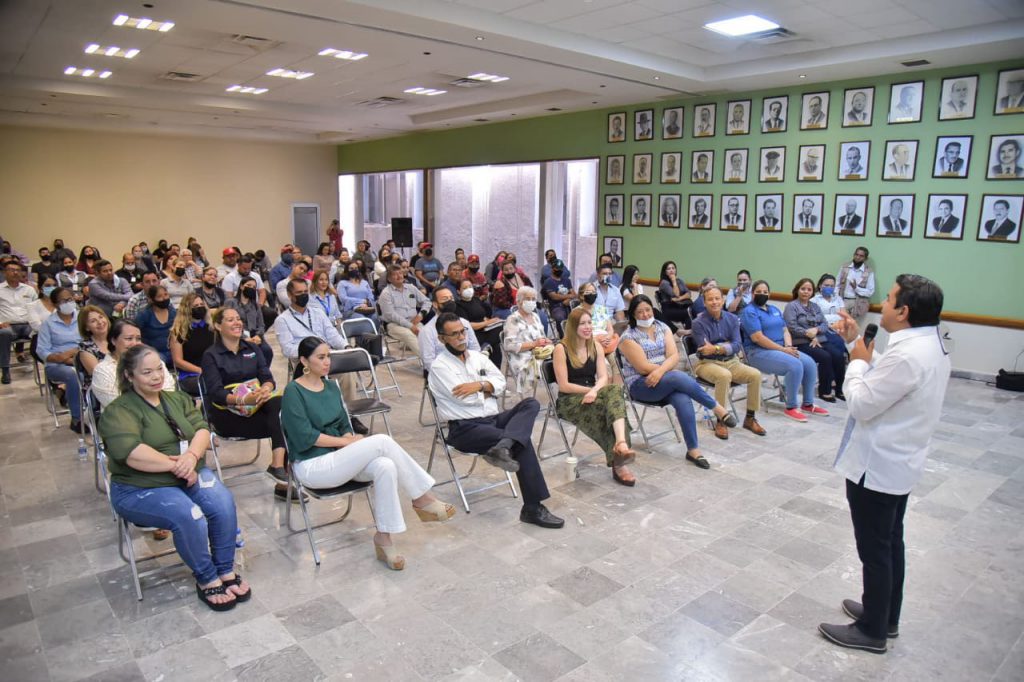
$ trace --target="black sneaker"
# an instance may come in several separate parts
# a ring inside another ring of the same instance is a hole
[[[78,419],[72,419],[69,428],[74,432],[78,434],[83,434],[89,433],[89,429]]]
[[[563,519],[554,515],[542,504],[538,504],[535,508],[529,508],[524,505],[521,510],[520,519],[521,522],[532,524],[543,528],[556,529],[562,528],[565,523]]]
[[[365,435],[369,434],[369,428],[364,425],[361,421],[354,417],[350,419],[354,432],[359,435]]]
[[[845,599],[842,603],[842,610],[847,616],[856,621],[861,620],[864,612],[862,604],[853,600]],[[896,638],[899,636],[898,625],[891,624],[887,626],[887,638]]]
[[[281,484],[288,484],[288,475],[287,470],[284,466],[276,467],[270,465],[265,472],[275,481]]]
[[[511,473],[519,472],[519,463],[511,456],[511,452],[508,448],[495,446],[482,455],[483,459],[490,464],[498,468]]]
[[[835,644],[848,648],[858,649],[878,654],[884,654],[887,650],[886,640],[872,638],[863,633],[855,624],[841,625],[823,623],[818,626],[818,630],[824,637]]]
[[[2,372],[0,372],[0,383],[6,385],[11,383],[11,377],[9,368],[2,368]]]

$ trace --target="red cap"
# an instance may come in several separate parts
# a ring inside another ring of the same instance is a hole
[[[476,254],[472,254],[468,257],[467,262],[472,262],[479,263],[480,261],[480,257]]]
[[[431,248],[433,247],[432,243],[428,242],[422,242],[420,249],[421,248]]]
[[[235,251],[233,247],[228,247],[223,250],[222,255],[223,256],[235,255]]]

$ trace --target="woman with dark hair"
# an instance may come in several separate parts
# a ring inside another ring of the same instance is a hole
[[[666,261],[661,268],[657,296],[663,316],[667,322],[677,323],[688,330],[692,323],[690,311],[693,301],[690,293],[683,279],[678,276],[676,265],[674,261]]]
[[[655,319],[653,303],[645,294],[635,295],[627,311],[629,328],[622,336],[619,349],[622,356],[622,375],[627,388],[634,399],[649,402],[666,402],[672,405],[682,430],[687,449],[686,458],[700,468],[709,469],[711,464],[700,454],[693,399],[712,412],[717,418],[730,427],[735,427],[737,423],[733,415],[704,391],[692,377],[676,369],[679,360],[677,347],[669,327]]]
[[[89,388],[91,375],[98,364],[106,355],[108,342],[107,338],[110,327],[110,320],[105,312],[100,308],[94,305],[87,305],[79,310],[77,322],[80,337],[78,361],[85,373],[85,383],[82,387],[83,392]]]
[[[344,278],[339,280],[337,290],[339,299],[343,306],[343,314],[346,319],[354,317],[365,317],[371,319],[379,327],[375,309],[376,300],[369,283],[365,277],[362,261],[352,260],[346,267]]]
[[[317,251],[313,258],[313,267],[314,271],[322,270],[329,271],[335,261],[335,259],[331,251],[331,246],[329,242],[323,242],[318,245]]]
[[[164,366],[155,350],[143,344],[125,351],[118,365],[118,381],[121,395],[105,409],[98,428],[105,444],[110,480],[110,503],[119,515],[136,525],[171,529],[177,553],[194,574],[198,599],[214,611],[228,610],[253,596],[250,587],[234,569],[237,516],[232,494],[202,462],[210,442],[210,431],[191,398],[180,392],[164,391]]]
[[[209,310],[200,294],[191,294],[183,298],[169,338],[169,345],[180,388],[194,397],[199,397],[198,383],[202,370],[200,365],[205,351],[214,344],[214,336],[210,321]]]
[[[76,269],[90,276],[93,276],[97,273],[94,270],[95,263],[101,259],[99,251],[90,245],[84,245],[80,251],[79,257],[77,262]]]
[[[39,297],[29,307],[29,325],[33,332],[38,332],[43,323],[56,309],[56,307],[51,300],[50,296],[57,287],[57,278],[53,275],[45,275],[40,278],[39,287]]]
[[[320,307],[332,324],[337,324],[338,320],[343,319],[343,311],[337,293],[330,283],[330,278],[328,270],[316,270],[312,278],[309,289],[310,297],[310,303]]]
[[[518,272],[515,259],[510,257],[504,259],[501,265],[500,276],[493,286],[491,294],[491,301],[494,315],[502,319],[510,317],[512,307],[517,304],[517,295],[520,288],[533,286],[529,277]]]
[[[208,266],[203,269],[201,279],[196,288],[196,294],[201,296],[204,303],[208,309],[215,309],[223,306],[227,299],[225,292],[218,284],[218,271],[216,267]]]
[[[502,322],[500,318],[493,316],[490,304],[482,300],[475,295],[475,289],[472,281],[464,278],[460,283],[459,295],[456,301],[456,313],[469,322],[482,349],[485,343],[491,346],[490,360],[497,367],[501,367],[502,359],[502,350],[500,340]]]
[[[237,311],[242,320],[247,340],[258,347],[264,355],[267,365],[271,364],[273,357],[273,350],[270,344],[265,340],[266,324],[262,309],[258,301],[258,288],[256,279],[250,276],[241,277],[235,296],[226,300],[224,307],[233,309]]]
[[[801,278],[792,290],[793,298],[786,306],[783,312],[783,317],[794,344],[799,350],[813,358],[817,366],[818,374],[818,396],[828,402],[835,402],[838,397],[845,400],[842,389],[845,376],[846,358],[846,350],[845,343],[835,331],[831,329],[821,309],[811,300],[815,290],[813,281],[808,278]]]
[[[117,379],[117,364],[120,358],[128,349],[142,344],[141,330],[133,321],[122,318],[114,321],[107,336],[107,354],[96,366],[93,371],[91,388],[94,396],[104,408],[116,399],[120,394]],[[173,375],[164,365],[164,391],[172,391],[176,389],[176,383]]]
[[[390,534],[405,532],[406,526],[402,515],[399,489],[412,500],[412,505],[420,520],[430,522],[446,522],[455,514],[454,506],[438,501],[430,492],[435,482],[410,455],[389,436],[380,434],[364,437],[354,433],[337,384],[327,379],[330,369],[330,346],[322,339],[311,336],[303,339],[298,346],[298,363],[293,381],[285,388],[281,413],[287,439],[289,458],[295,475],[303,484],[313,488],[334,488],[353,480],[374,483],[374,513],[377,530],[373,541],[377,558],[393,570],[403,570],[406,560],[397,552]]]
[[[620,286],[620,292],[627,307],[635,295],[644,293],[643,285],[639,281],[640,277],[638,267],[634,265],[630,265],[625,268],[622,278],[622,283]]]
[[[485,268],[485,276],[490,283],[494,283],[501,275],[501,267],[507,255],[506,251],[502,250],[497,252],[494,258]]]
[[[175,307],[171,303],[171,298],[166,288],[162,285],[158,285],[149,288],[146,293],[149,305],[136,316],[135,320],[142,332],[143,340],[145,344],[157,350],[165,364],[170,364],[169,334],[177,314]]]

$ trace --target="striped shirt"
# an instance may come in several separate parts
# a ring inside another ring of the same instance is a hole
[[[649,362],[659,365],[666,360],[666,337],[671,338],[671,331],[664,323],[654,320],[655,335],[653,341],[649,336],[647,330],[639,327],[628,328],[621,336],[622,341],[631,340],[639,344]],[[622,353],[621,360],[623,378],[627,388],[644,376],[630,364],[626,356]]]

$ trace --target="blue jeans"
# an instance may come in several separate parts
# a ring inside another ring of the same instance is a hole
[[[799,403],[798,386],[802,389],[802,404],[813,404],[815,387],[817,383],[817,367],[815,361],[808,355],[801,352],[797,358],[781,351],[759,348],[747,348],[747,362],[764,373],[783,375],[787,409],[797,408]]]
[[[692,377],[678,370],[669,370],[654,388],[645,385],[645,377],[638,378],[629,387],[630,394],[634,399],[646,402],[668,402],[674,409],[682,430],[687,449],[692,450],[698,447],[698,439],[695,413],[692,399],[709,409],[716,407],[716,400],[706,393]]]
[[[79,388],[77,375],[73,367],[65,364],[47,363],[45,366],[46,379],[52,382],[65,384],[66,388],[66,397],[71,417],[76,420],[80,419],[81,415],[79,400]]]
[[[116,482],[111,484],[111,501],[118,514],[136,525],[172,530],[176,550],[186,565],[192,570],[196,580],[202,586],[224,575],[233,572],[237,523],[235,504],[231,493],[207,467],[198,471],[199,480],[193,486],[143,488]]]

